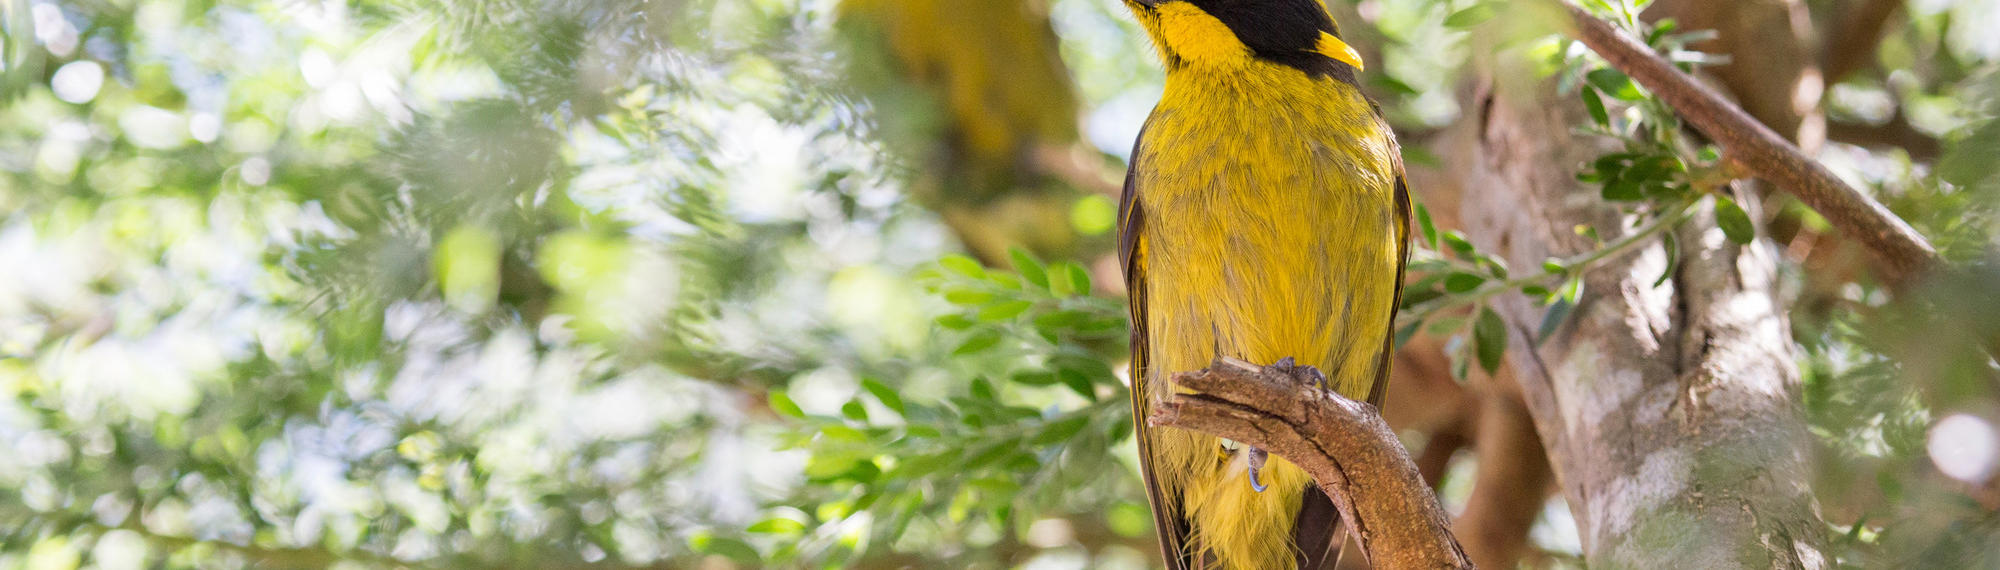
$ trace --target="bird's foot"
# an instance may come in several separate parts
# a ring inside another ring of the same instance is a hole
[[[1304,384],[1323,389],[1330,389],[1328,378],[1316,367],[1309,365],[1298,365],[1293,357],[1287,356],[1274,363],[1267,368],[1283,373]]]
[[[1250,483],[1254,491],[1260,493],[1266,490],[1267,486],[1260,480],[1260,472],[1265,464],[1269,453],[1260,448],[1252,447],[1247,452],[1248,474]]]

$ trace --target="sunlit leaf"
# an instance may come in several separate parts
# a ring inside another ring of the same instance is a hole
[[[1481,368],[1490,373],[1497,372],[1506,348],[1507,342],[1505,331],[1505,325],[1500,316],[1489,307],[1483,307],[1474,326],[1474,343]]]
[[[1715,205],[1716,224],[1721,228],[1730,241],[1739,244],[1747,244],[1755,239],[1755,227],[1747,212],[1732,199],[1717,195]]]

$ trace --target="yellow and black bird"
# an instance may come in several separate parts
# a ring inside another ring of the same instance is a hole
[[[1398,145],[1378,109],[1356,88],[1361,59],[1344,41],[1321,0],[1124,0],[1153,40],[1167,71],[1164,94],[1135,143],[1120,209],[1120,248],[1131,298],[1133,403],[1142,468],[1168,568],[1246,570],[1327,567],[1338,554],[1338,514],[1305,472],[1285,461],[1202,433],[1143,425],[1155,403],[1171,391],[1170,374],[1204,368],[1216,355],[1269,364],[1289,357],[1323,371],[1329,387],[1350,398],[1378,404],[1384,389],[1409,234],[1409,208]]]

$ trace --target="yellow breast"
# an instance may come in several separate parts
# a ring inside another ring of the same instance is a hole
[[[1393,139],[1357,90],[1332,78],[1316,78],[1272,64],[1256,63],[1243,67],[1185,68],[1169,76],[1166,92],[1136,152],[1138,198],[1146,214],[1142,231],[1146,261],[1148,357],[1153,376],[1147,397],[1158,398],[1170,373],[1202,368],[1219,354],[1267,364],[1288,356],[1323,370],[1335,389],[1352,398],[1365,398],[1375,381],[1392,315],[1399,257]],[[1265,474],[1273,488],[1260,495],[1248,486],[1241,453],[1224,453],[1215,438],[1177,429],[1156,432],[1154,468],[1168,495],[1183,497],[1178,508],[1194,529],[1193,543],[1215,555],[1228,568],[1284,568],[1292,566],[1290,530],[1308,476],[1275,456]]]

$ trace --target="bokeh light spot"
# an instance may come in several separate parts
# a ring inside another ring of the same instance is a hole
[[[66,64],[58,69],[50,79],[51,88],[57,98],[68,103],[82,104],[93,100],[99,92],[105,79],[105,74],[101,65],[92,61],[76,61]]]
[[[1932,460],[1941,472],[1955,479],[1980,485],[1989,479],[2000,464],[2000,435],[1988,421],[1970,414],[1955,414],[1938,421],[1929,432],[1926,447]]]

